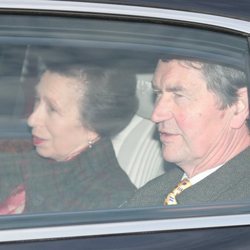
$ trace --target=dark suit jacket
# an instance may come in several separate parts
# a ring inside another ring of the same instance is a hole
[[[250,148],[248,148],[235,157],[209,176],[182,192],[177,198],[178,204],[199,204],[208,202],[239,201],[243,201],[250,200],[250,188],[249,184],[250,170]],[[134,197],[126,204],[126,207],[160,206],[162,206],[165,198],[169,192],[171,192],[181,179],[183,175],[183,172],[177,165],[167,167],[166,173],[150,182],[136,192]]]
[[[106,139],[100,139],[92,148],[85,151],[72,160],[65,162],[58,162],[39,157],[36,152],[26,154],[10,155],[0,155],[0,197],[1,201],[8,196],[15,186],[23,182],[26,190],[26,199],[25,212],[42,212],[65,211],[96,210],[101,209],[114,208],[118,207],[133,194],[136,189],[129,179],[125,172],[121,169],[118,163],[110,140]]]

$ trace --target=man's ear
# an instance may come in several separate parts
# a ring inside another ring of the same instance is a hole
[[[237,102],[232,105],[233,117],[232,121],[231,122],[231,127],[236,129],[241,127],[246,121],[246,120],[249,116],[249,104],[248,95],[248,91],[246,87],[245,87],[238,89],[238,98]]]

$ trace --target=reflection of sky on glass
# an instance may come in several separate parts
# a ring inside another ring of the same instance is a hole
[[[1,32],[0,41],[0,114],[11,115],[21,112],[25,97],[33,95],[32,89],[37,82],[39,74],[45,69],[47,64],[52,63],[60,64],[67,63],[77,64],[82,63],[96,65],[103,67],[117,67],[138,76],[152,74],[159,58],[180,57],[197,58],[243,68],[245,67],[245,52],[248,48],[247,41],[236,36],[215,32],[171,25],[146,23],[133,22],[111,21],[90,19],[37,16],[9,16],[0,16],[0,28]],[[139,79],[143,86],[149,80]]]

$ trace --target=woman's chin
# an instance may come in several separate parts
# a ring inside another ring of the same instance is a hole
[[[36,151],[38,155],[44,158],[48,158],[53,159],[53,156],[51,155],[52,154],[43,149],[39,147],[36,147]]]

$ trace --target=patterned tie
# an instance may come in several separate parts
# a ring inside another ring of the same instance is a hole
[[[192,185],[190,181],[189,180],[185,178],[186,179],[184,179],[172,190],[173,191],[169,193],[165,199],[164,203],[165,207],[167,205],[176,205],[177,203],[176,196],[180,194],[183,191]]]

